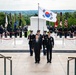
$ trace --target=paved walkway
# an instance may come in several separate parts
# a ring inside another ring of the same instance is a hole
[[[12,57],[13,65],[13,75],[67,75],[67,60],[70,55],[70,57],[72,56],[76,56],[76,53],[53,53],[53,56],[52,63],[47,64],[46,57],[47,56],[43,56],[42,52],[41,55],[41,59],[40,64],[35,64],[34,61],[35,63],[34,58],[34,56],[32,57],[31,58],[29,53],[10,53],[6,52],[8,53],[0,53],[1,54],[5,55],[6,56],[10,56]],[[27,38],[21,38],[17,37],[19,38],[14,38],[14,36],[11,40],[9,37],[7,39],[5,38],[0,39],[0,50],[11,50],[9,51],[14,50],[25,50],[23,51],[29,50],[28,42]],[[55,40],[55,45],[53,49],[54,50],[60,50],[64,51],[62,50],[68,50],[66,51],[71,50],[76,50],[76,41],[75,37],[71,39],[68,37],[66,40],[64,37],[62,38],[57,37],[55,34],[52,34]],[[70,75],[74,75],[74,61],[73,59],[70,63]],[[0,75],[2,75],[5,73],[3,72],[4,66],[3,67],[4,63],[3,64],[4,60],[2,59],[0,59]],[[10,75],[9,71],[10,71],[9,65],[9,61],[7,59],[7,75]]]
[[[6,56],[11,56],[12,57],[13,65],[12,64],[13,68],[12,71],[13,69],[13,74],[11,75],[67,75],[67,60],[69,56],[76,56],[76,52],[75,54],[73,53],[69,53],[65,54],[63,53],[61,54],[57,53],[53,53],[53,57],[51,65],[50,63],[47,63],[46,58],[47,57],[42,55],[44,54],[41,54],[41,59],[40,64],[35,64],[34,61],[34,56],[30,57],[29,53],[1,53]],[[71,61],[70,62],[70,75],[74,75],[74,60],[73,60]],[[3,75],[3,71],[4,67],[3,66],[3,60],[1,57],[0,62],[0,75]],[[9,61],[7,59],[7,65],[6,63],[7,67],[5,68],[7,68],[6,73],[7,71],[7,75],[10,75]]]

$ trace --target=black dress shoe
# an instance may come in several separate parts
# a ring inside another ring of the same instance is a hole
[[[49,61],[46,62],[49,63]]]
[[[32,56],[34,55],[29,55]]]
[[[39,64],[41,62],[38,61],[37,63]]]
[[[48,62],[51,63],[51,61]]]
[[[35,63],[37,63],[36,61]]]
[[[46,56],[46,54],[43,55]]]

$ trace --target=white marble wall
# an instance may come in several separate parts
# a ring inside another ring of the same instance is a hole
[[[29,30],[33,30],[33,33],[36,33],[38,29],[38,17],[31,17],[30,20],[30,26],[28,28]],[[44,32],[42,31],[47,30],[46,21],[47,20],[39,19],[39,29],[41,32],[42,35],[43,33]]]

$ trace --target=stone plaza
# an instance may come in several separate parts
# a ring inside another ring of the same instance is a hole
[[[53,49],[53,54],[52,61],[51,65],[50,63],[47,63],[46,56],[43,56],[43,52],[41,52],[41,57],[40,55],[41,59],[40,64],[35,64],[34,56],[31,57],[29,53],[29,50],[28,39],[23,37],[22,38],[16,37],[18,38],[14,38],[14,36],[10,39],[8,35],[8,38],[4,38],[4,36],[1,40],[0,38],[0,54],[1,54],[7,57],[9,56],[13,58],[11,58],[12,60],[12,75],[67,75],[67,65],[68,57],[76,57],[76,41],[75,37],[71,38],[67,37],[67,39],[63,38],[65,37],[60,38],[53,33],[52,36],[54,37],[55,41],[55,45]],[[70,60],[70,64],[69,71],[70,75],[74,75],[75,65],[74,65],[75,63],[73,59],[71,62]],[[4,75],[4,61],[1,57],[0,62],[0,75]],[[6,62],[6,75],[10,75],[10,64],[8,63],[10,63],[7,59]]]

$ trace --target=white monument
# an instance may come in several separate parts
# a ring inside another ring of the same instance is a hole
[[[30,20],[30,26],[28,28],[29,30],[33,30],[33,32],[35,35],[38,29],[38,17],[31,17]],[[46,30],[47,32],[46,20],[40,19],[39,20],[39,29],[42,35],[43,33],[43,31]]]

